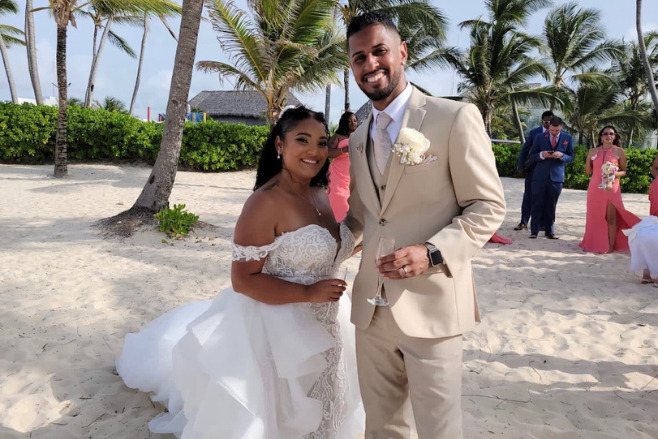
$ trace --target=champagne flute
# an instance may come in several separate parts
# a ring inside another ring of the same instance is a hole
[[[394,252],[395,250],[395,240],[390,237],[383,236],[379,238],[378,247],[376,257],[376,263],[379,258]],[[376,306],[388,306],[389,304],[388,300],[382,296],[383,279],[384,279],[382,275],[378,274],[378,279],[377,292],[375,297],[369,298],[366,300],[370,303]]]

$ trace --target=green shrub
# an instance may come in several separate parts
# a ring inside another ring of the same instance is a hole
[[[199,218],[198,216],[192,213],[184,211],[185,204],[178,205],[174,205],[172,210],[167,206],[153,216],[160,221],[159,230],[166,233],[171,236],[175,237],[182,236],[186,236],[188,232],[197,222]]]
[[[269,132],[269,126],[249,126],[242,124],[234,124],[223,122],[211,121],[195,124],[187,122],[185,126],[181,150],[180,163],[188,166],[193,169],[205,171],[218,171],[235,170],[245,167],[252,167],[256,165],[266,138]]]
[[[572,163],[566,165],[565,170],[565,179],[564,186],[565,188],[586,190],[589,183],[589,177],[585,172],[585,163],[588,152],[588,148],[583,145],[574,145],[574,159]]]
[[[497,169],[500,176],[513,177],[518,177],[518,159],[522,144],[492,144],[492,146],[496,162]]]
[[[68,117],[67,138],[69,159],[73,161],[143,161],[150,164],[154,163],[161,144],[163,124],[141,121],[126,114],[98,109],[85,108],[71,104],[67,109]],[[219,123],[211,121],[194,124],[190,122],[185,123],[181,148],[180,164],[191,169],[206,171],[226,171],[255,166],[269,130],[267,126],[249,126],[242,124]],[[53,162],[57,113],[57,107],[24,104],[19,106],[8,102],[0,102],[0,163],[40,164]]]

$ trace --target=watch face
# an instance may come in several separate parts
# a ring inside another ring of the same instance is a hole
[[[436,250],[430,252],[430,258],[433,266],[440,265],[443,261],[442,255],[438,249],[434,249]]]

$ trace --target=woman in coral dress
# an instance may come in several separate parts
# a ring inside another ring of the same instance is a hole
[[[349,186],[350,182],[349,170],[350,164],[348,152],[349,136],[358,126],[356,115],[348,111],[341,116],[338,127],[335,133],[329,141],[329,157],[334,159],[329,168],[329,183],[327,192],[332,210],[333,210],[336,221],[339,222],[345,217],[349,207],[347,201],[350,194]]]
[[[624,209],[620,187],[619,178],[626,175],[626,153],[621,147],[620,137],[616,129],[608,124],[599,133],[598,146],[590,150],[587,157],[585,167],[587,174],[591,176],[587,194],[587,208],[585,234],[582,241],[579,245],[584,251],[598,253],[611,253],[615,250],[620,251],[629,251],[628,240],[621,230],[629,228],[641,220],[638,217]]]

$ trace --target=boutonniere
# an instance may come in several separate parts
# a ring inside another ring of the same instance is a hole
[[[415,129],[407,128],[401,128],[397,141],[394,145],[392,150],[400,159],[400,164],[407,165],[416,165],[422,163],[425,158],[424,153],[430,148],[430,141],[421,133]]]

